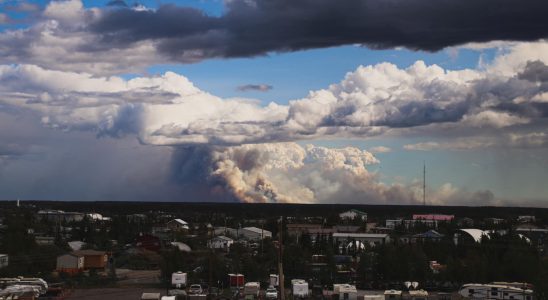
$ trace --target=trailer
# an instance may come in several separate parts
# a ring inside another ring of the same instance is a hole
[[[294,299],[303,299],[308,298],[309,294],[309,291],[308,284],[305,280],[299,279],[294,279],[291,281],[292,285],[292,294]]]
[[[229,283],[230,287],[240,287],[244,286],[245,281],[244,279],[244,275],[242,274],[228,274],[229,278]]]
[[[244,292],[244,296],[247,300],[249,298],[258,299],[260,294],[260,283],[256,282],[249,282],[247,283],[246,284],[245,282],[243,294]]]
[[[279,275],[275,274],[270,274],[269,281],[269,285],[273,287],[275,287],[279,286]]]
[[[176,287],[177,289],[181,289],[186,287],[187,281],[187,273],[184,273],[180,271],[172,273],[172,278],[171,280],[172,286]]]
[[[338,296],[338,299],[343,300],[357,300],[357,290],[355,286],[354,285],[346,284],[334,284],[333,287],[333,294]]]
[[[429,295],[427,291],[423,290],[413,290],[409,291],[410,300],[427,300]]]
[[[386,290],[384,293],[385,298],[386,300],[397,299],[402,299],[402,291],[400,290]]]
[[[533,300],[533,289],[528,289],[526,285],[522,288],[517,287],[513,284],[508,285],[504,284],[464,284],[459,291],[459,294],[464,297],[470,299],[485,299],[500,300],[504,299],[525,300]]]
[[[364,296],[363,300],[385,300],[385,296],[383,295],[364,295]]]

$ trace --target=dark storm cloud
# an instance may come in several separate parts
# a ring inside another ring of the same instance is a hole
[[[246,85],[242,85],[237,87],[237,90],[242,92],[255,91],[265,92],[269,91],[273,88],[271,85],[263,84],[248,84]]]
[[[548,66],[541,61],[531,61],[527,62],[525,69],[522,73],[518,74],[518,78],[535,82],[548,82]]]
[[[155,40],[160,51],[175,59],[189,56],[205,58],[212,57],[245,57],[265,54],[272,51],[290,51],[353,44],[364,44],[374,48],[404,47],[429,51],[436,51],[446,47],[472,42],[486,42],[496,40],[530,41],[548,37],[548,0],[480,0],[345,0],[341,1],[323,0],[256,0],[227,1],[227,12],[220,17],[208,15],[197,9],[166,4],[155,11],[137,11],[126,9],[111,10],[90,26],[91,30],[101,36],[103,42],[123,47],[129,43],[146,40]]]

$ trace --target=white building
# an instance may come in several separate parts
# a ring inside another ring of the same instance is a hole
[[[244,239],[253,240],[260,240],[266,238],[272,238],[272,234],[270,231],[255,227],[245,227],[239,230],[239,236],[246,238]]]
[[[229,250],[230,246],[234,243],[234,240],[228,237],[224,236],[217,236],[208,241],[208,247],[214,249],[216,249]]]
[[[367,221],[367,213],[354,209],[352,209],[345,212],[339,214],[340,219],[345,220],[351,220],[358,219],[358,218],[364,221]]]
[[[168,222],[167,223],[167,227],[172,230],[174,231],[178,231],[189,230],[189,226],[187,222],[186,222],[181,219],[174,219]]]
[[[377,245],[384,244],[390,241],[389,234],[383,234],[361,233],[333,233],[333,239],[334,243],[340,242],[357,241],[361,242],[364,244],[368,244],[372,246]]]

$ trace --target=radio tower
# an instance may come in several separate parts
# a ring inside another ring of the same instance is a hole
[[[426,194],[425,190],[426,184],[426,168],[424,160],[423,162],[423,205],[426,206]]]

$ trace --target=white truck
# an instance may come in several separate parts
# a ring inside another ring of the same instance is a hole
[[[309,294],[309,291],[308,284],[305,280],[299,279],[293,279],[292,281],[291,279],[292,287],[292,291],[293,299],[303,299],[308,298]]]
[[[187,283],[187,273],[184,273],[180,271],[172,273],[172,277],[171,281],[172,285],[178,289],[185,288]]]

